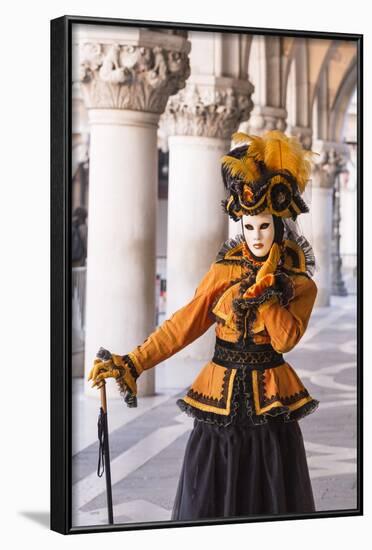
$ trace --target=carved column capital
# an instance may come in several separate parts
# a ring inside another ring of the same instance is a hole
[[[312,179],[314,187],[329,188],[333,188],[337,176],[346,170],[347,157],[347,153],[342,144],[335,144],[328,142],[324,142],[313,169]]]
[[[249,120],[241,126],[241,130],[251,134],[260,135],[266,131],[275,130],[285,131],[287,124],[286,125],[287,109],[267,106],[255,105]]]
[[[102,31],[95,27],[80,32],[76,30],[73,38],[76,48],[74,78],[80,81],[87,109],[119,109],[150,112],[160,114],[164,111],[169,97],[183,88],[190,73],[189,59],[190,43],[185,36],[142,29],[111,30],[106,28]]]
[[[248,118],[253,106],[251,96],[254,86],[248,81],[242,81],[234,79],[221,77],[205,77],[203,82],[189,81],[184,89],[169,99],[166,109],[160,120],[162,134],[169,136],[177,135],[210,137],[231,140],[231,134],[237,130],[240,122]]]
[[[312,128],[300,126],[292,126],[289,132],[290,134],[298,139],[304,149],[309,150],[311,149],[312,143]]]
[[[317,139],[313,140],[313,144],[312,146],[313,150],[321,154],[324,152],[328,153],[328,152],[332,151],[345,158],[348,158],[350,155],[349,147],[346,143],[326,140],[321,140]]]

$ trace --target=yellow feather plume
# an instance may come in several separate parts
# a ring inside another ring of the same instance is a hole
[[[300,194],[304,191],[310,175],[311,168],[311,164],[309,160],[311,153],[303,149],[297,138],[285,136],[281,131],[269,131],[263,137],[265,144],[265,149],[264,162],[267,167],[272,170],[288,170],[296,179],[298,183]]]
[[[250,136],[242,132],[234,132],[236,133],[232,134],[232,141],[236,144],[248,143],[250,140]]]
[[[250,158],[244,157],[241,159],[239,159],[226,155],[221,158],[222,164],[229,170],[230,174],[234,177],[241,177],[245,182],[254,181],[258,178],[260,174],[254,161]]]
[[[247,158],[252,158],[256,162],[263,161],[264,159],[265,148],[265,144],[264,140],[260,137],[255,135],[249,135],[241,132],[237,132],[232,135],[233,142],[237,144],[241,143],[245,143],[249,144],[249,149],[247,152]]]
[[[249,148],[247,154],[247,158],[252,158],[256,162],[263,161],[269,170],[288,170],[296,179],[298,183],[300,193],[302,194],[310,177],[312,156],[316,153],[303,149],[299,141],[294,137],[288,137],[280,131],[274,130],[265,133],[262,137],[254,135],[249,135],[242,132],[237,132],[232,135],[233,141],[238,144],[243,142],[249,144]]]
[[[260,178],[260,172],[257,163],[263,162],[268,170],[276,171],[279,170],[287,170],[295,177],[298,184],[299,192],[302,194],[309,180],[311,169],[312,156],[317,154],[303,149],[301,144],[296,137],[289,137],[277,130],[265,132],[262,137],[241,132],[236,132],[232,136],[233,143],[237,145],[245,143],[249,146],[246,155],[239,159],[226,155],[221,159],[223,164],[227,167],[233,177],[237,176],[243,178],[245,182],[249,182],[254,181]]]

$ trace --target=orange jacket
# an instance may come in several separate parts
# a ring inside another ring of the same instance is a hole
[[[281,246],[283,262],[282,269],[288,288],[287,305],[281,305],[279,293],[275,290],[264,293],[255,300],[255,307],[251,307],[250,327],[240,324],[232,302],[239,297],[242,281],[249,281],[249,276],[255,276],[254,266],[263,265],[255,262],[241,238],[226,243],[197,288],[191,301],[172,315],[141,344],[128,354],[138,375],[170,357],[202,335],[216,322],[215,332],[218,339],[231,343],[237,343],[243,332],[249,333],[250,341],[256,344],[270,344],[279,353],[289,352],[298,343],[305,331],[312,311],[317,292],[316,284],[306,273],[306,259],[301,247],[294,242],[286,240]],[[285,361],[281,365],[261,370],[250,369],[254,408],[251,415],[260,424],[260,419],[284,413],[283,419],[289,420],[302,417],[316,409],[318,401],[312,398],[290,364]],[[217,420],[226,417],[222,423],[226,425],[232,417],[232,404],[237,368],[226,368],[210,360],[205,364],[183,398],[176,402],[183,410],[201,419]]]

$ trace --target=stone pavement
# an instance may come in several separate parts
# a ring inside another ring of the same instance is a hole
[[[354,509],[356,505],[356,447],[357,425],[356,389],[356,296],[352,294],[346,297],[332,297],[331,307],[314,309],[307,331],[298,346],[284,357],[293,366],[312,396],[320,401],[319,409],[300,421],[306,449],[317,511]],[[194,421],[178,409],[175,399],[185,394],[185,389],[165,390],[160,389],[155,397],[139,398],[137,409],[128,409],[121,400],[110,400],[109,411],[111,464],[115,523],[124,523],[169,520],[187,440]],[[96,426],[99,401],[82,395],[82,379],[74,379],[73,409],[73,522],[74,526],[107,524],[105,479],[96,476],[98,453],[97,430]]]

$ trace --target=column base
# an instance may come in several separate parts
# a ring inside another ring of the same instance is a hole
[[[331,305],[330,302],[330,295],[331,297],[329,290],[327,289],[318,288],[317,296],[315,302],[314,307],[328,307]]]
[[[347,296],[348,294],[344,281],[340,281],[332,286],[332,295],[339,296]]]

